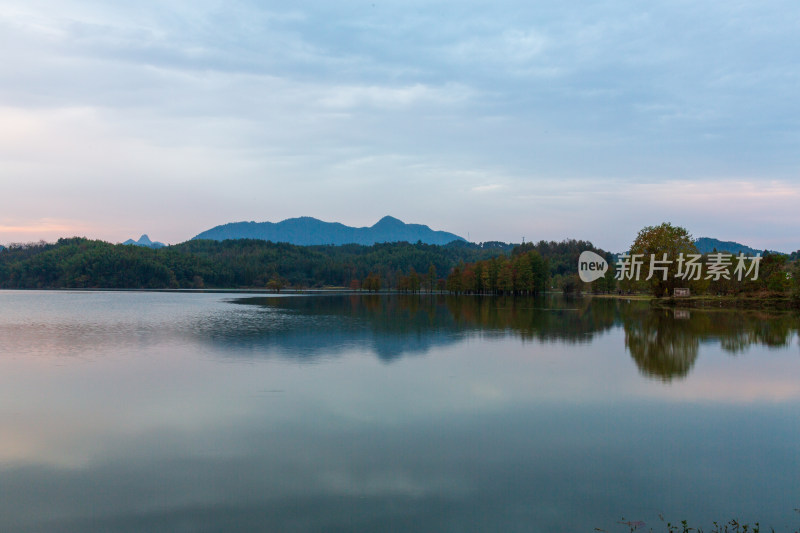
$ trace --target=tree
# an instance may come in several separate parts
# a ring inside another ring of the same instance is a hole
[[[578,275],[573,274],[562,278],[561,283],[561,289],[564,295],[578,295],[582,294],[583,284]]]
[[[281,278],[276,274],[272,276],[272,277],[266,285],[268,289],[272,291],[279,292],[286,284],[285,280]]]
[[[431,294],[433,292],[436,285],[437,277],[437,272],[434,264],[431,263],[428,270],[427,277],[428,290]]]
[[[461,268],[457,265],[447,277],[446,287],[448,291],[457,294],[463,292],[462,275]]]
[[[658,226],[649,226],[642,229],[638,234],[631,248],[630,255],[641,254],[642,266],[640,279],[648,286],[652,295],[658,297],[671,295],[675,287],[682,287],[690,284],[685,280],[677,277],[679,265],[679,258],[682,253],[685,259],[688,254],[698,254],[691,235],[682,227],[674,226],[670,223],[663,223]],[[668,262],[663,264],[665,257]],[[651,265],[657,268],[651,270]],[[649,280],[645,279],[650,276]]]
[[[788,257],[782,254],[766,253],[763,257],[761,263],[759,277],[766,289],[772,292],[780,293],[790,289],[792,283],[786,272]]]
[[[498,291],[504,294],[509,293],[513,291],[513,274],[511,264],[507,260],[503,260],[500,265],[497,284]]]
[[[594,293],[610,293],[615,290],[616,286],[615,271],[616,273],[615,265],[609,254],[607,260],[609,264],[609,267],[604,276],[592,282],[591,286]]]
[[[533,290],[534,282],[534,276],[530,262],[526,256],[518,256],[514,258],[515,281],[515,290],[520,293],[527,294]]]
[[[372,292],[376,292],[380,291],[381,287],[381,279],[377,274],[373,272],[368,275],[362,283],[362,289]]]
[[[409,272],[408,279],[409,290],[414,293],[419,292],[421,284],[419,275],[413,267],[411,267]]]
[[[543,293],[546,289],[549,269],[547,260],[543,258],[537,250],[533,250],[527,254],[528,259],[530,263],[533,277],[533,289],[535,293]]]

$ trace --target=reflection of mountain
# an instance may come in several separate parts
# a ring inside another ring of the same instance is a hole
[[[293,357],[310,357],[330,355],[357,348],[369,349],[384,360],[391,360],[409,354],[426,353],[431,347],[456,343],[473,334],[503,336],[510,333],[527,340],[576,342],[590,342],[592,334],[612,327],[615,320],[615,302],[608,300],[580,300],[576,302],[523,298],[427,296],[411,295],[319,295],[319,296],[239,298],[231,301],[251,308],[239,312],[208,316],[196,322],[191,329],[200,337],[242,350],[257,351],[276,350]]]
[[[274,302],[281,299],[254,298],[236,302],[256,306],[239,310],[235,313],[217,314],[205,317],[192,325],[193,332],[203,340],[221,344],[238,352],[246,352],[255,354],[277,352],[284,356],[297,359],[309,359],[333,356],[360,349],[372,351],[382,360],[389,361],[408,354],[426,353],[432,347],[459,342],[463,334],[457,331],[421,327],[412,320],[398,320],[398,329],[383,329],[355,316],[344,314],[305,313],[300,310],[270,305],[267,300]],[[307,300],[307,298],[286,298],[286,300]]]
[[[424,353],[434,346],[458,342],[463,333],[456,328],[446,328],[447,317],[408,312],[395,308],[389,301],[375,307],[375,303],[385,299],[380,297],[314,296],[294,297],[264,297],[235,299],[233,303],[244,304],[236,312],[208,316],[194,324],[193,331],[200,337],[241,351],[258,352],[276,351],[288,357],[306,359],[335,355],[356,349],[370,350],[384,360],[392,360],[405,354]]]
[[[666,380],[687,376],[698,357],[700,344],[717,341],[725,351],[735,354],[754,344],[785,347],[798,327],[798,316],[790,314],[768,316],[738,311],[707,312],[692,310],[689,319],[677,318],[667,311],[651,309],[645,302],[629,302],[612,299],[584,299],[570,300],[554,297],[538,299],[502,297],[391,295],[359,295],[354,294],[277,297],[250,297],[231,300],[240,306],[238,311],[207,316],[193,324],[192,331],[203,340],[224,344],[237,350],[257,353],[276,352],[288,357],[306,359],[336,355],[356,349],[368,350],[387,362],[408,355],[425,353],[434,347],[455,344],[473,335],[496,336],[514,335],[525,341],[574,343],[592,342],[594,335],[620,325],[625,329],[625,346],[643,374]]]

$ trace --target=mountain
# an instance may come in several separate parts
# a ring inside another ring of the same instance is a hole
[[[736,242],[730,241],[721,241],[717,239],[704,237],[695,240],[695,245],[701,254],[711,253],[716,249],[717,252],[725,252],[737,255],[741,252],[746,255],[754,255],[759,253],[763,254],[766,250],[758,250]],[[779,252],[769,252],[772,253],[781,253]]]
[[[167,246],[161,242],[155,241],[151,241],[147,234],[145,234],[140,237],[138,241],[134,241],[133,239],[129,239],[121,244],[128,245],[133,245],[153,248],[156,249],[161,248]]]
[[[386,216],[370,227],[351,227],[338,223],[326,222],[310,217],[291,218],[277,223],[267,222],[239,222],[224,224],[198,234],[193,239],[208,239],[220,241],[227,239],[241,239],[245,238],[267,240],[274,242],[286,242],[297,245],[329,245],[355,244],[370,245],[377,243],[406,241],[412,243],[419,241],[429,244],[443,245],[455,241],[466,241],[462,237],[448,232],[431,230],[427,225],[407,224],[393,217]]]

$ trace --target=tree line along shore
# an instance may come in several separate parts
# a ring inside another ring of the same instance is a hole
[[[446,245],[401,242],[366,245],[304,246],[251,239],[223,240],[194,240],[158,249],[74,237],[60,239],[55,243],[11,244],[0,252],[0,288],[12,289],[101,288],[155,289],[228,288],[304,289],[333,287],[373,291],[377,290],[479,292],[499,291],[519,293],[540,292],[559,284],[577,271],[575,260],[584,249],[594,250],[610,258],[609,254],[584,241],[542,242],[514,246],[497,242],[477,244],[456,241]]]
[[[737,279],[734,262],[716,278],[681,279],[673,261],[664,277],[656,276],[651,279],[619,279],[619,258],[582,240],[544,241],[514,245],[496,242],[477,244],[456,241],[446,245],[400,242],[369,245],[303,246],[251,239],[217,241],[193,240],[159,249],[110,243],[78,237],[60,239],[55,243],[12,244],[0,252],[0,289],[108,288],[113,289],[229,289],[242,288],[276,290],[336,287],[364,291],[393,290],[403,292],[447,292],[451,293],[531,295],[551,291],[621,295],[644,294],[660,298],[673,296],[676,287],[688,287],[693,296],[717,296],[800,300],[800,273],[795,255],[767,254],[760,258],[757,279]],[[658,255],[698,254],[686,229],[666,224],[642,229],[630,248],[629,254]],[[578,274],[578,258],[583,251],[593,251],[608,262],[606,274],[590,283],[583,283]],[[700,262],[709,263],[713,254],[704,254]]]

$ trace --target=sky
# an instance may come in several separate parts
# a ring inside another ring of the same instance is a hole
[[[236,221],[273,221],[303,216],[367,227],[386,215],[458,234],[474,242],[584,239],[610,251],[626,250],[642,227],[669,221],[694,234],[784,251],[800,249],[800,5],[796,0],[690,2],[678,0],[565,2],[379,1],[293,2],[0,0],[0,243],[46,241],[77,235],[117,242],[146,233],[154,240],[176,244],[218,224]]]

